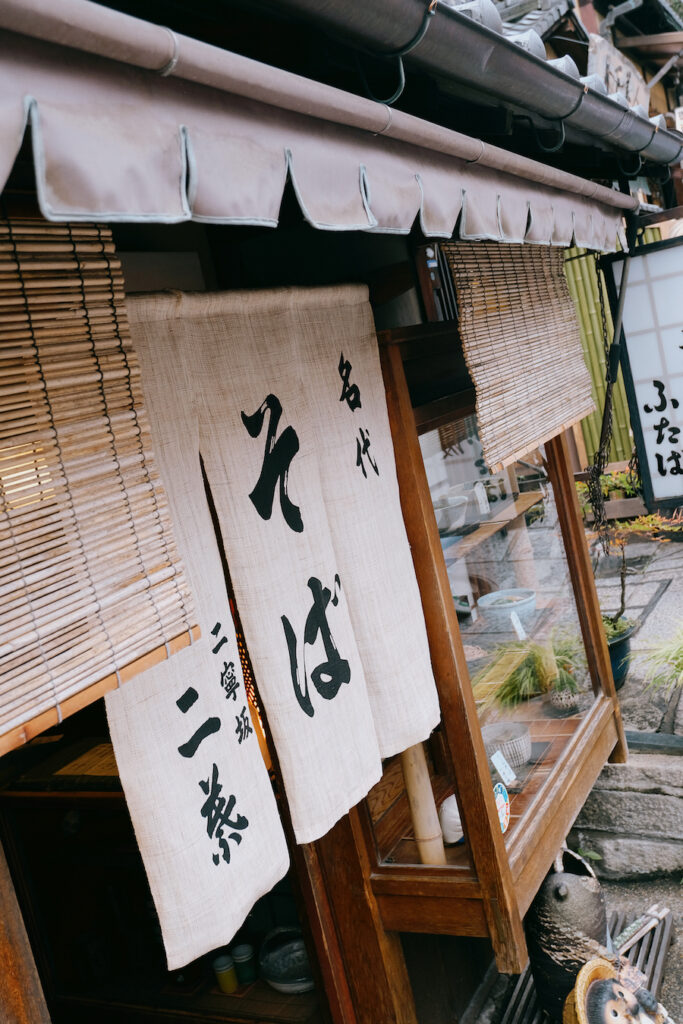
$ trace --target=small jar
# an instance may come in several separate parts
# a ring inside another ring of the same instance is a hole
[[[227,994],[231,994],[236,991],[239,985],[239,981],[234,962],[232,957],[228,954],[224,954],[215,958],[212,963],[217,982],[221,990]]]
[[[254,948],[249,944],[244,943],[234,946],[231,951],[234,962],[238,980],[240,984],[248,984],[254,982],[257,977],[257,963]]]

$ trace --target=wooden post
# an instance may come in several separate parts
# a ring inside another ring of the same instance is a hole
[[[396,344],[381,345],[381,357],[402,509],[420,591],[431,656],[442,712],[444,734],[452,762],[456,767],[459,792],[468,794],[461,807],[465,831],[482,892],[485,915],[499,970],[511,973],[520,973],[528,959],[522,922],[494,800],[493,789],[447,573],[433,511],[400,350]]]
[[[3,1024],[50,1024],[50,1018],[30,945],[3,850],[0,844],[0,980],[0,1019]]]
[[[342,965],[352,997],[354,1017],[347,1020],[363,1024],[418,1024],[412,991],[398,934],[385,931],[370,880],[374,863],[361,817],[365,810],[361,805],[348,813],[321,839],[314,844],[316,856],[324,878],[325,888],[334,919],[343,961]]]
[[[611,699],[618,740],[610,757],[612,763],[625,763],[628,758],[628,749],[625,737],[619,702],[614,685],[610,659],[582,520],[573,475],[571,471],[566,437],[563,433],[546,443],[546,451],[550,478],[555,494],[556,504],[573,586],[578,614],[595,694],[602,692]]]
[[[446,857],[438,814],[432,788],[423,745],[420,743],[409,748],[400,755],[401,763],[415,837],[422,864],[446,864]]]

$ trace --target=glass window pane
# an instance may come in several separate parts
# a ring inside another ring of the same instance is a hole
[[[475,416],[463,416],[419,437],[436,519],[489,762],[492,784],[505,782],[510,799],[510,835],[542,787],[594,700],[554,497],[540,448],[505,470],[492,475],[485,466]]]

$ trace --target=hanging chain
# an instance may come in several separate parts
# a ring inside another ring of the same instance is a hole
[[[603,276],[599,264],[599,255],[594,253],[595,270],[597,281],[601,318],[602,337],[607,369],[607,361],[610,344],[609,332],[608,332],[606,312],[606,302],[604,294],[604,285]]]
[[[606,304],[602,274],[599,264],[599,257],[597,252],[594,256],[601,318],[602,336],[606,368],[605,402],[600,440],[598,448],[595,453],[592,465],[588,469],[587,485],[589,502],[593,513],[595,527],[601,545],[605,554],[609,551],[610,541],[601,478],[604,473],[608,460],[612,437],[613,409],[612,405],[613,387],[610,381],[609,358],[610,342],[606,312]]]

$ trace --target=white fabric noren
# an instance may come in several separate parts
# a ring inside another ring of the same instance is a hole
[[[381,759],[426,738],[440,718],[420,600],[400,507],[392,443],[371,311],[364,286],[338,287],[130,298],[128,307],[133,341],[169,369],[163,427],[173,437],[177,419],[187,415],[193,422],[217,513],[237,603],[257,683],[276,747],[297,841],[315,841],[368,792],[381,775]]]
[[[180,352],[168,338],[162,351],[138,329],[136,343],[156,457],[174,521],[175,534],[195,596],[201,639],[106,696],[107,715],[119,772],[159,918],[169,967],[175,969],[230,941],[252,907],[288,870],[289,858],[278,811],[249,711],[221,562],[201,476],[197,427],[191,392],[184,378]]]

